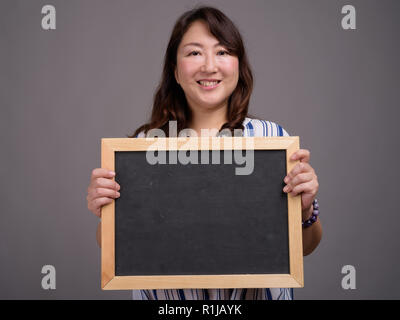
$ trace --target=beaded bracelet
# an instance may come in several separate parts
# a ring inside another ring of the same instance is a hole
[[[313,211],[311,217],[307,220],[302,222],[302,227],[305,228],[309,227],[310,226],[317,221],[319,213],[319,205],[317,200],[316,198],[313,202]]]

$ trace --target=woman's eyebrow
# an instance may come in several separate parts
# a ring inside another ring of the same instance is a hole
[[[196,42],[192,42],[187,44],[186,43],[183,47],[191,46],[195,46],[203,48],[204,46],[201,44]],[[222,44],[218,42],[218,43],[213,46],[215,47],[222,46]]]

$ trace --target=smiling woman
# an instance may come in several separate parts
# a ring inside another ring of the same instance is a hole
[[[232,93],[236,88],[239,76],[239,64],[238,57],[229,53],[229,52],[210,32],[206,23],[200,20],[194,22],[185,34],[178,49],[177,58],[177,65],[175,71],[175,77],[177,82],[182,88],[192,113],[192,118],[200,118],[206,115],[211,108],[214,112],[220,108],[220,121],[227,122],[226,118],[228,106],[228,100]],[[196,128],[192,122],[191,125],[198,132],[202,127]]]
[[[175,24],[165,55],[162,78],[155,94],[153,109],[150,122],[138,128],[132,136],[137,136],[140,132],[147,133],[148,129],[159,128],[168,133],[168,122],[175,119],[178,123],[178,132],[186,128],[194,129],[199,133],[201,128],[208,129],[215,128],[219,130],[228,129],[232,131],[236,129],[243,129],[243,122],[247,115],[249,102],[253,87],[253,78],[240,33],[230,19],[217,9],[208,7],[202,7],[184,13]]]
[[[201,7],[184,13],[176,22],[166,51],[162,76],[154,97],[154,102],[150,121],[139,127],[131,137],[146,137],[152,130],[161,129],[170,138],[185,129],[193,129],[200,137],[203,129],[221,136],[223,131],[229,130],[234,136],[238,129],[245,136],[288,136],[287,132],[279,125],[274,122],[248,118],[249,102],[253,87],[253,78],[240,33],[230,19],[217,9],[209,7]],[[303,254],[308,255],[316,248],[321,238],[322,231],[320,221],[317,217],[316,196],[318,189],[317,175],[309,163],[310,151],[301,149],[292,155],[291,159],[300,161],[286,177],[282,178],[286,185],[282,191],[294,195],[301,195],[302,211],[302,218],[304,222],[303,236]],[[245,299],[293,299],[291,288],[239,289],[184,289],[162,290],[133,290],[133,299],[163,299],[168,300],[193,299],[197,300],[208,299],[226,299],[230,300]],[[101,207],[119,197],[120,186],[112,180],[116,173],[99,168],[93,170],[87,198],[89,210],[100,217]],[[176,122],[178,129],[170,130],[170,122]],[[248,210],[253,210],[250,202]],[[101,235],[98,231],[98,243]]]

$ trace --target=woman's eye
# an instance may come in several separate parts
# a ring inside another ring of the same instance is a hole
[[[228,55],[229,54],[228,51],[222,50],[217,53],[220,55]]]
[[[189,56],[194,55],[192,56],[196,56],[200,53],[197,51],[191,51],[193,52],[189,53]]]

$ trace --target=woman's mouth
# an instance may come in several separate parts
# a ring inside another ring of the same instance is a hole
[[[212,81],[204,80],[200,80],[196,82],[200,85],[201,88],[208,90],[213,89],[217,87],[221,81],[222,80],[210,80]]]

